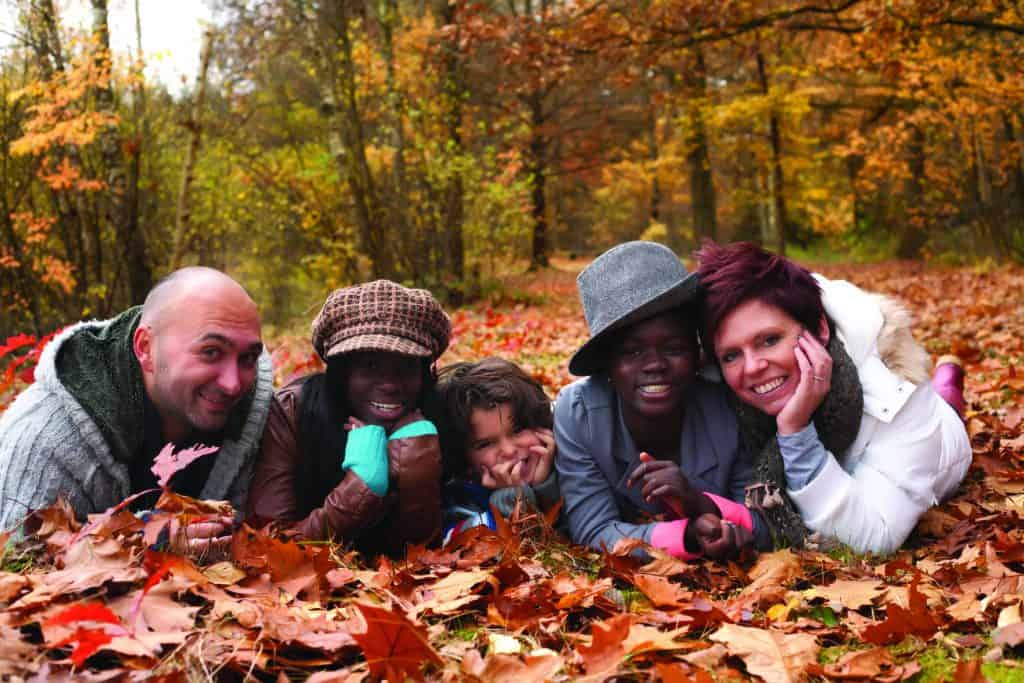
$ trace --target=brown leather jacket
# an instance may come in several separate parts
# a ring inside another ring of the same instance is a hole
[[[438,437],[433,435],[388,440],[389,478],[388,492],[383,498],[372,492],[355,472],[347,471],[340,482],[318,508],[301,519],[295,489],[299,460],[297,431],[299,398],[303,383],[295,382],[278,391],[271,406],[248,498],[247,517],[259,523],[270,521],[290,523],[301,539],[351,541],[364,552],[398,554],[404,552],[407,543],[427,544],[439,537],[441,526],[440,482],[441,474],[441,458]],[[419,411],[412,411],[395,428],[423,419]],[[338,454],[337,461],[340,470],[342,454]]]

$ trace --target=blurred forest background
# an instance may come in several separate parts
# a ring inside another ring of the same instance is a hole
[[[2,27],[12,41],[0,55],[0,335],[41,332],[86,316],[104,317],[142,299],[154,280],[180,264],[199,263],[226,269],[244,282],[274,326],[309,317],[328,289],[377,276],[431,288],[453,306],[488,292],[499,272],[544,266],[551,255],[590,255],[618,241],[643,237],[663,241],[685,256],[702,238],[758,240],[778,251],[851,259],[900,257],[947,261],[1024,259],[1024,12],[1019,2],[914,0],[211,0],[217,19],[207,30],[195,86],[177,96],[144,76],[139,25],[136,55],[111,54],[107,0],[91,0],[91,28],[72,31],[54,0],[4,0],[15,7],[16,25]]]

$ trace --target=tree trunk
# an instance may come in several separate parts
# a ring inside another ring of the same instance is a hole
[[[787,223],[788,219],[784,195],[784,176],[782,166],[782,144],[779,118],[775,107],[771,106],[769,111],[768,132],[771,154],[771,172],[769,185],[772,199],[771,206],[775,232],[775,250],[780,255],[785,255]],[[756,55],[759,78],[763,94],[767,97],[769,93],[769,85],[764,56],[759,48]]]
[[[391,191],[383,195],[394,199],[381,201],[379,221],[395,234],[403,235],[409,242],[407,248],[391,251],[397,256],[395,269],[403,268],[409,262],[414,264],[411,275],[417,279],[436,274],[439,269],[438,259],[432,258],[440,241],[438,226],[432,220],[418,221],[416,213],[401,201],[411,195],[405,159],[407,143],[403,119],[405,111],[405,102],[397,81],[394,47],[394,30],[399,18],[399,11],[396,0],[376,0],[376,6],[381,52],[386,67],[385,78],[385,102],[387,114],[390,118],[390,128],[387,132],[388,141],[394,152],[391,179]]]
[[[396,275],[394,263],[393,247],[384,231],[380,229],[383,212],[367,158],[363,119],[359,106],[348,2],[341,0],[337,2],[325,2],[318,5],[317,16],[310,26],[313,33],[313,48],[316,52],[316,70],[321,93],[320,109],[328,122],[328,145],[338,167],[340,177],[345,180],[353,200],[357,228],[363,248],[371,263],[372,277],[394,279]]]
[[[646,79],[643,83],[643,103],[646,110],[646,130],[648,157],[651,172],[649,211],[649,224],[661,223],[661,210],[662,194],[658,174],[658,164],[660,157],[660,151],[658,137],[658,115],[651,94],[651,83]]]
[[[532,208],[531,213],[534,220],[534,228],[531,249],[530,270],[549,266],[546,203],[546,161],[547,141],[541,132],[544,121],[543,104],[540,94],[535,92],[529,99],[531,117],[532,135],[530,146],[530,179]]]
[[[864,219],[864,210],[863,201],[856,189],[856,181],[858,176],[865,164],[864,156],[860,154],[851,154],[846,156],[845,163],[848,180],[853,197],[852,216],[851,217],[855,231],[861,230]]]
[[[1009,248],[1013,249],[1018,259],[1024,254],[1024,250],[1021,246],[1021,240],[1015,238],[1016,234],[1024,232],[1024,163],[1020,150],[1021,140],[1011,117],[1007,111],[1003,110],[1000,114],[1010,156],[1010,168],[1006,207],[1005,211],[1006,219],[1003,223],[1003,241]]]
[[[92,232],[85,217],[87,212],[81,194],[73,191],[49,189],[49,197],[57,218],[57,229],[64,237],[63,241],[67,250],[67,259],[73,266],[75,273],[75,296],[65,300],[67,314],[78,314],[92,284],[91,271],[93,244]],[[36,61],[44,80],[51,81],[65,72],[66,68],[53,0],[32,0],[28,20],[28,28]],[[82,169],[82,162],[76,147],[53,149],[50,160],[56,165],[66,158],[75,168]]]
[[[702,51],[695,49],[695,68],[687,71],[687,95],[691,132],[688,144],[687,164],[689,169],[692,213],[694,232],[698,240],[704,237],[717,240],[716,198],[709,152],[707,129],[701,107],[706,96],[706,66]]]
[[[925,174],[925,135],[920,127],[914,126],[911,131],[911,136],[908,146],[908,167],[910,176],[906,184],[907,216],[897,249],[897,257],[911,259],[919,258],[921,249],[924,245],[926,235],[924,229],[924,187],[923,182]]]
[[[982,251],[987,255],[997,252],[1002,245],[999,242],[997,230],[997,220],[993,210],[992,201],[992,187],[988,172],[988,163],[985,157],[982,138],[978,133],[977,122],[972,122],[971,142],[972,162],[969,166],[971,173],[971,180],[974,186],[972,197],[974,224]]]
[[[199,74],[196,85],[196,91],[193,101],[189,118],[185,125],[189,131],[189,143],[183,168],[181,184],[178,197],[174,245],[170,265],[170,271],[180,269],[190,236],[191,208],[191,188],[194,181],[195,167],[197,162],[202,130],[201,118],[204,104],[207,76],[214,39],[214,30],[208,27],[204,34]]]
[[[11,249],[11,254],[18,264],[14,271],[13,278],[16,283],[16,290],[24,300],[31,317],[34,333],[38,336],[42,334],[39,310],[37,287],[34,283],[34,279],[27,266],[21,240],[14,229],[13,221],[11,217],[13,213],[7,205],[6,193],[0,193],[0,208],[2,212],[0,216],[0,225],[3,229],[2,233],[3,243]]]
[[[463,154],[462,123],[463,109],[462,104],[465,90],[464,77],[460,53],[457,17],[457,3],[452,3],[447,0],[434,0],[434,13],[442,25],[455,27],[442,44],[443,57],[442,62],[443,79],[442,83],[443,115],[447,137],[453,153],[459,155]],[[465,252],[463,233],[464,215],[464,183],[461,170],[455,170],[443,191],[442,222],[444,253],[446,260],[446,274],[456,283],[456,287],[448,293],[452,305],[462,304],[467,292],[476,288],[478,283],[466,283]]]
[[[138,174],[138,147],[132,143],[123,144],[118,124],[111,121],[99,136],[99,145],[107,176],[107,191],[100,197],[103,207],[102,213],[116,236],[119,252],[116,256],[118,273],[122,268],[128,272],[128,297],[132,303],[141,303],[151,285],[151,276],[145,254],[145,243],[138,226],[137,194]],[[93,33],[96,51],[95,60],[101,73],[106,74],[106,79],[94,89],[98,111],[105,112],[115,122],[118,117],[111,80],[111,58],[107,0],[91,0],[93,11]],[[133,156],[127,170],[122,149],[128,150]],[[141,88],[136,84],[134,109]],[[107,300],[114,294],[111,290]]]
[[[390,142],[395,151],[393,170],[393,183],[396,195],[400,197],[407,196],[407,186],[405,160],[406,143],[404,126],[402,121],[404,106],[403,98],[397,84],[393,38],[395,26],[398,20],[398,8],[395,0],[378,0],[377,9],[382,53],[386,67],[385,81],[387,106],[391,115]]]
[[[134,1],[136,32],[136,62],[133,68],[135,82],[132,101],[133,136],[125,146],[129,157],[127,182],[125,187],[123,232],[121,236],[122,258],[128,269],[128,287],[132,304],[142,303],[153,285],[153,276],[147,252],[146,238],[140,223],[140,198],[139,187],[143,146],[147,136],[145,128],[145,88],[143,82],[141,24],[138,0]]]

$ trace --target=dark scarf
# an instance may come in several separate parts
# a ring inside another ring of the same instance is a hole
[[[115,460],[122,463],[130,463],[144,443],[144,399],[145,391],[140,367],[133,350],[133,336],[141,317],[142,307],[136,306],[115,317],[102,327],[81,329],[63,342],[56,359],[57,375],[62,384],[90,416],[102,434]]]
[[[786,481],[783,461],[778,444],[776,419],[740,401],[730,390],[730,400],[738,418],[741,444],[754,457],[752,483],[747,488],[747,505],[759,511],[768,524],[775,546],[800,548],[814,545],[809,531],[786,493]],[[813,415],[813,421],[822,444],[841,462],[843,455],[857,437],[863,411],[863,393],[856,367],[843,345],[833,332],[826,347],[833,361],[830,391]]]

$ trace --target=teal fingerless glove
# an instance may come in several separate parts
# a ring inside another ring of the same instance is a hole
[[[387,437],[384,427],[376,425],[368,425],[351,430],[348,434],[342,466],[343,470],[351,470],[360,477],[370,490],[378,496],[386,495],[388,488],[388,470]]]
[[[391,434],[388,440],[417,437],[419,436],[432,435],[436,436],[438,433],[434,424],[428,420],[422,419],[403,426]]]

